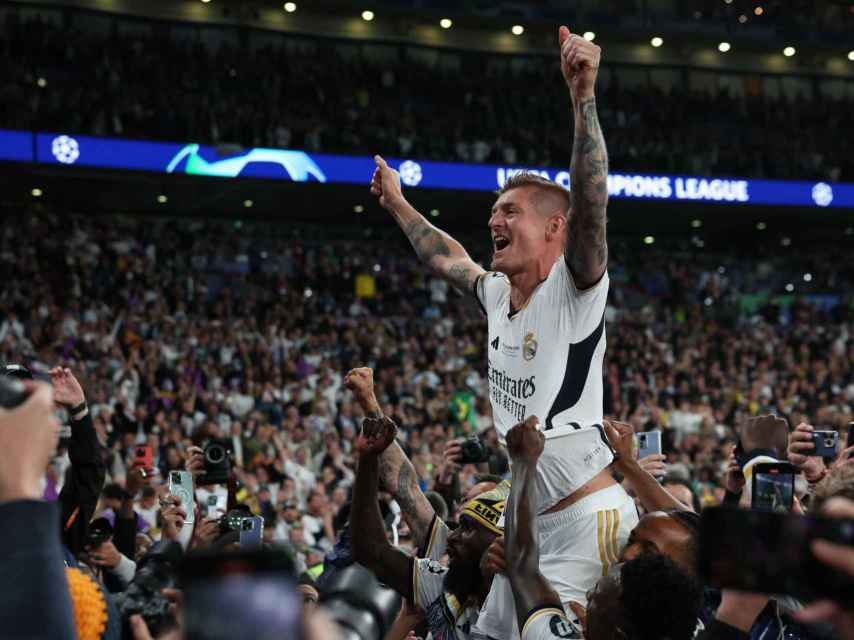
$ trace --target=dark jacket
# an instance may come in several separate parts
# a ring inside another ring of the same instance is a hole
[[[91,416],[88,412],[84,417],[77,421],[71,420],[71,435],[68,452],[71,464],[66,474],[65,482],[59,497],[61,517],[62,541],[75,557],[83,550],[90,522],[95,512],[99,497],[104,484],[106,470],[101,448],[92,420]]]
[[[39,501],[16,501],[0,505],[0,566],[6,586],[0,602],[0,627],[3,639],[48,638],[59,640],[76,638],[76,631],[58,531],[59,526],[58,511],[55,505]]]

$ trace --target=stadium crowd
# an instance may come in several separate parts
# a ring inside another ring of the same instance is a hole
[[[87,27],[87,14],[73,14],[69,24],[22,18],[10,11],[0,29],[0,127],[221,144],[282,147],[326,152],[363,153],[368,149],[403,157],[525,166],[569,166],[572,120],[562,98],[558,69],[552,58],[487,55],[461,51],[435,51],[375,43],[362,45],[258,32],[227,32],[208,41],[194,33],[118,18],[107,29]],[[765,91],[762,77],[737,77],[740,90],[714,89],[685,80],[696,71],[672,69],[672,89],[649,78],[634,80],[643,69],[606,64],[603,70],[600,116],[613,166],[618,171],[788,179],[854,180],[854,165],[845,142],[851,138],[851,100],[796,80],[800,89]]]
[[[376,393],[384,414],[394,419],[419,485],[451,517],[475,485],[509,476],[506,456],[497,449],[483,367],[487,339],[479,308],[422,269],[405,245],[379,229],[369,244],[354,243],[352,229],[272,228],[265,223],[131,218],[120,221],[39,211],[4,227],[0,240],[0,360],[44,372],[57,365],[66,366],[82,386],[94,430],[104,448],[105,486],[92,515],[104,515],[115,528],[121,509],[133,510],[137,535],[127,560],[139,560],[152,543],[170,533],[178,508],[164,501],[169,471],[198,467],[201,446],[212,437],[226,442],[233,452],[233,498],[264,518],[264,541],[287,548],[304,572],[306,591],[342,550],[335,547],[348,516],[362,408],[343,383],[347,370],[364,364],[376,370]],[[609,345],[605,362],[605,416],[664,434],[664,456],[646,461],[648,471],[666,475],[665,486],[698,509],[723,502],[736,426],[764,412],[785,416],[792,426],[803,422],[843,431],[854,416],[854,349],[851,288],[854,272],[834,256],[843,243],[811,258],[813,294],[768,300],[759,295],[798,278],[805,262],[769,247],[746,262],[717,252],[698,252],[691,261],[657,247],[640,256],[619,238],[612,240],[611,295],[606,314]],[[449,440],[478,434],[496,450],[488,464],[457,466],[446,451]],[[54,500],[63,487],[69,459],[60,454],[48,464],[41,491]],[[133,466],[138,445],[151,445],[155,474],[142,491]],[[128,564],[110,542],[87,562],[119,573]],[[195,544],[204,548],[218,535],[215,527],[197,527]],[[398,546],[413,553],[419,544],[401,524]],[[126,504],[130,484],[137,500]]]

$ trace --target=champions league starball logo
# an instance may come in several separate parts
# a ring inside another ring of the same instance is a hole
[[[417,163],[410,160],[402,162],[399,168],[402,183],[407,186],[413,187],[418,185],[421,181],[423,176],[421,166]]]
[[[821,181],[813,186],[811,195],[813,200],[818,206],[824,207],[829,206],[833,199],[833,192],[831,186]]]
[[[75,139],[65,135],[60,135],[53,139],[51,147],[53,156],[61,163],[66,164],[73,164],[80,156],[79,144]]]

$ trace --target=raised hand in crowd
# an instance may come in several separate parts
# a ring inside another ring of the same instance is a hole
[[[828,464],[821,456],[810,455],[816,451],[813,436],[815,430],[813,426],[805,423],[800,423],[789,435],[787,453],[788,461],[800,469],[809,483],[814,484],[824,478],[829,470],[838,467],[854,464],[854,442],[841,442],[835,459]]]
[[[195,480],[195,479],[204,474],[204,453],[203,449],[197,446],[190,446],[187,450],[187,458],[185,462],[185,470],[190,472]]]
[[[647,460],[644,467],[635,457],[633,442],[634,429],[631,425],[615,421],[603,420],[603,427],[610,443],[616,454],[612,467],[623,476],[647,512],[672,510],[679,511],[690,510],[688,506],[679,501],[662,487],[647,468],[657,469],[662,462],[655,460]]]
[[[161,513],[162,523],[162,534],[164,539],[175,541],[180,541],[182,530],[186,524],[187,512],[181,505],[181,501],[179,497],[169,495],[162,501],[163,507]]]
[[[724,475],[722,480],[725,490],[733,494],[741,494],[745,484],[745,477],[736,459],[734,451],[731,451],[727,459]]]
[[[787,456],[790,463],[801,469],[808,482],[812,484],[819,482],[826,472],[824,461],[819,457],[810,454],[814,452],[815,446],[812,439],[813,427],[805,423],[800,423],[789,435],[788,439]]]
[[[644,471],[657,478],[663,477],[666,472],[666,455],[662,454],[650,454],[646,456],[638,459],[638,464]]]
[[[193,541],[192,545],[194,549],[198,550],[210,547],[220,535],[219,519],[206,519],[196,526],[194,533]]]
[[[397,427],[390,418],[384,416],[379,418],[367,418],[363,421],[362,430],[358,436],[354,445],[354,449],[361,454],[373,454],[378,455],[384,451],[394,442],[397,432]]]
[[[115,546],[112,541],[109,540],[102,543],[97,547],[89,550],[88,557],[91,563],[97,566],[109,569],[117,567],[121,560],[122,555]]]
[[[77,407],[85,403],[85,395],[81,385],[73,374],[69,368],[54,367],[49,372],[54,393],[54,399],[56,403],[71,408]]]
[[[41,383],[28,382],[29,396],[22,405],[10,411],[0,413],[0,503],[16,500],[37,500],[42,496],[41,478],[57,446],[59,434],[59,423],[54,413],[54,398],[51,386]]]
[[[747,419],[738,429],[738,432],[744,452],[748,453],[756,450],[764,450],[772,452],[774,457],[781,459],[786,451],[789,438],[788,422],[783,418],[772,415],[763,415]]]
[[[344,385],[353,392],[355,398],[365,413],[369,417],[379,417],[382,413],[381,409],[375,395],[374,387],[373,372],[370,368],[364,367],[354,369],[347,373],[344,379]]]

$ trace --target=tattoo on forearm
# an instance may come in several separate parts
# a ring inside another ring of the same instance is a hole
[[[435,256],[450,256],[451,250],[442,234],[423,219],[419,219],[404,227],[404,232],[410,241],[420,259],[429,263]]]
[[[409,464],[405,462],[401,466],[398,478],[397,494],[396,497],[401,510],[410,522],[411,527],[417,516],[415,498],[412,489],[412,485],[415,481],[414,474],[414,468]]]
[[[478,275],[478,271],[469,264],[457,263],[450,267],[446,276],[449,282],[455,287],[462,292],[468,294],[472,293],[472,289],[474,281]]]
[[[606,237],[606,210],[608,199],[607,177],[608,173],[608,157],[604,139],[597,115],[595,97],[582,100],[577,107],[576,126],[571,169],[571,206],[568,227],[568,259],[574,273],[590,284],[599,278],[604,270],[608,255]]]

